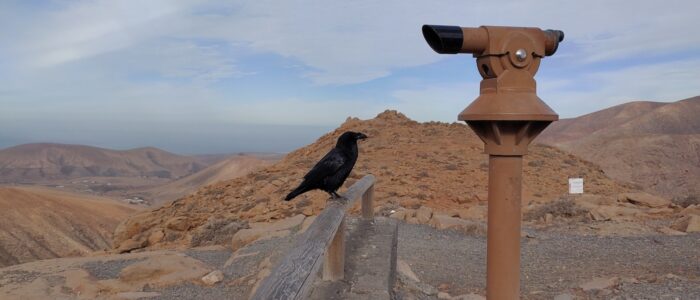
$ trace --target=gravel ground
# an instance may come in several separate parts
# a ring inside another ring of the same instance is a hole
[[[81,267],[89,272],[91,276],[92,276],[99,280],[104,280],[109,279],[118,278],[120,272],[126,267],[134,263],[145,260],[147,258],[141,258],[137,259],[118,260],[102,261],[94,261],[83,264]]]
[[[624,237],[603,237],[575,235],[528,228],[527,230],[533,238],[522,238],[521,284],[523,299],[551,299],[558,294],[567,293],[586,298],[599,299],[619,297],[637,299],[661,299],[665,298],[700,299],[700,234],[690,234],[686,236],[671,236],[659,235]],[[402,223],[399,228],[398,259],[407,261],[420,280],[452,295],[475,293],[485,295],[486,236],[468,235],[453,231],[439,231],[427,226]],[[606,291],[585,294],[578,286],[597,277],[618,277],[622,279],[635,279],[639,283],[623,283]],[[412,295],[418,298],[434,298],[423,295]],[[398,295],[408,295],[399,288]],[[667,274],[673,278],[680,279],[665,280]]]

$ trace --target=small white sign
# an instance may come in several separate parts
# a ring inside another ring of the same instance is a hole
[[[569,178],[569,193],[572,194],[583,194],[583,178]]]

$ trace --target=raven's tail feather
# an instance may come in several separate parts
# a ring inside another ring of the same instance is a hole
[[[307,191],[308,191],[303,183],[291,192],[285,197],[285,201],[289,201],[301,194]]]

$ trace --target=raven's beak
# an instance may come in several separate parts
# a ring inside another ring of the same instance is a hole
[[[360,133],[357,135],[357,139],[359,140],[363,140],[368,138],[368,136],[362,133]]]

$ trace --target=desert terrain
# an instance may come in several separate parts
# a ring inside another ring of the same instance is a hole
[[[96,251],[110,248],[114,228],[129,215],[137,211],[134,207],[115,200],[105,198],[58,191],[41,187],[0,187],[0,266],[5,266],[43,259],[71,256],[81,256]]]
[[[42,259],[88,255],[94,252],[111,249],[113,232],[119,223],[135,212],[176,199],[198,188],[223,180],[235,178],[277,160],[279,155],[264,154],[218,155],[194,157],[173,154],[154,148],[144,148],[120,151],[77,145],[49,144],[29,144],[0,150],[0,179],[0,219],[3,225],[0,229],[0,265],[5,266]]]
[[[337,136],[347,130],[365,132],[370,138],[360,143],[360,154],[357,164],[340,193],[366,174],[375,174],[375,222],[368,225],[354,216],[349,219],[346,279],[331,284],[317,280],[311,299],[341,299],[380,292],[365,279],[389,273],[389,293],[396,299],[483,299],[488,166],[481,142],[464,123],[416,122],[397,111],[386,111],[369,120],[348,118],[339,128],[320,137],[316,142],[291,152],[279,161],[267,161],[256,169],[247,158],[223,160],[203,170],[148,190],[154,199],[174,199],[154,208],[147,208],[130,215],[115,227],[111,251],[95,252],[88,257],[45,260],[0,269],[0,295],[13,299],[29,294],[29,298],[106,299],[247,298],[326,205],[328,194],[315,190],[286,203],[281,198],[298,184],[305,172],[335,144]],[[676,199],[629,179],[613,176],[605,165],[578,156],[551,140],[578,142],[614,127],[625,128],[630,120],[670,104],[634,103],[607,111],[596,121],[581,117],[595,126],[564,119],[564,129],[555,126],[540,142],[545,143],[532,145],[524,161],[523,204],[523,299],[546,299],[671,298],[700,294],[699,254],[697,244],[700,240],[700,205],[691,198]],[[570,177],[585,178],[585,195],[569,195],[567,182]],[[677,166],[688,157],[667,156]],[[383,255],[395,250],[396,256]],[[669,126],[669,136],[676,128]]]
[[[700,197],[700,129],[700,96],[669,103],[651,102],[632,102],[616,106],[572,119],[565,119],[554,123],[535,141],[557,147],[598,165],[612,178],[634,184],[635,188],[666,197],[682,199]]]

